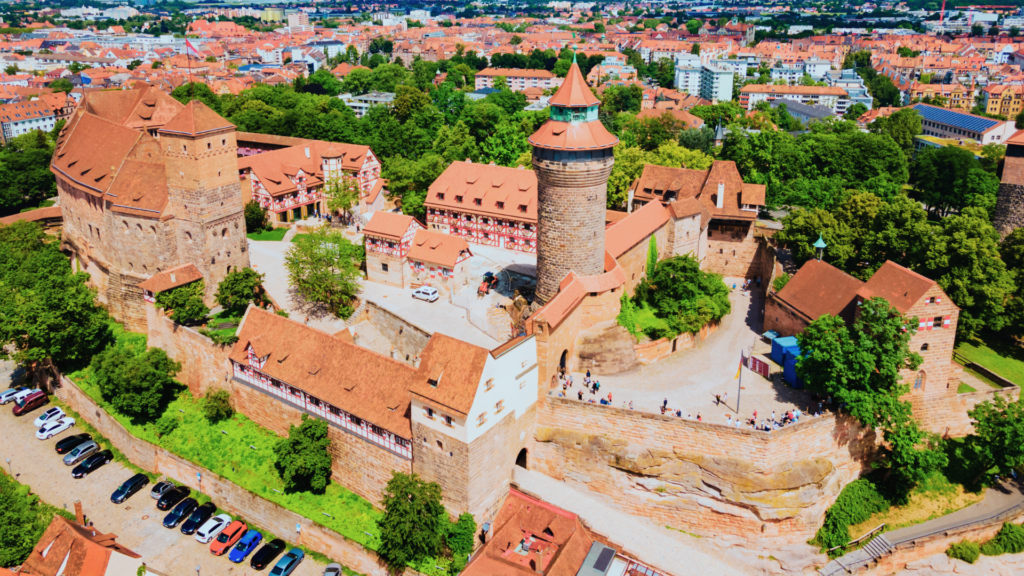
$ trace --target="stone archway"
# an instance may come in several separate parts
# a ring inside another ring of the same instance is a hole
[[[559,362],[559,367],[563,369],[567,369],[568,351],[567,349],[562,352]]]

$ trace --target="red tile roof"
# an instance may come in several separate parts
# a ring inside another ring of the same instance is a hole
[[[62,218],[62,212],[59,206],[52,207],[40,208],[0,218],[0,224],[5,225],[9,225],[19,221],[23,221],[36,222],[42,220],[58,218]]]
[[[450,268],[454,267],[456,263],[465,258],[471,256],[470,248],[466,240],[460,237],[424,229],[417,231],[407,256],[410,260],[414,260],[441,265]]]
[[[156,294],[162,292],[202,279],[203,276],[193,263],[189,263],[163,271],[152,276],[148,279],[138,284],[139,288]]]
[[[701,128],[704,124],[704,120],[684,110],[672,109],[643,109],[635,116],[638,118],[659,118],[667,113],[676,120],[682,122],[687,128]]]
[[[304,392],[404,438],[411,438],[411,426],[408,413],[410,403],[408,389],[417,369],[303,324],[251,306],[248,310],[238,331],[239,339],[228,357],[241,364],[248,365],[247,349],[251,344],[259,357],[268,357],[261,371]]]
[[[291,138],[258,139],[251,137],[256,135],[246,134],[246,141],[274,144],[283,144],[287,147],[239,158],[238,167],[241,172],[252,171],[271,196],[278,196],[295,192],[297,188],[291,177],[296,176],[299,169],[307,176],[306,188],[317,187],[323,183],[323,153],[340,154],[342,171],[352,173],[361,170],[370,151],[368,146],[312,140],[300,140],[296,145]]]
[[[104,576],[107,572],[111,556],[116,553],[135,559],[140,559],[139,555],[115,542],[116,536],[112,534],[103,534],[90,527],[85,527],[63,517],[55,515],[22,567],[21,574],[40,576],[52,576],[58,574],[69,576]]]
[[[800,312],[812,321],[826,314],[843,317],[848,321],[853,321],[853,300],[864,283],[823,261],[812,259],[805,263],[800,269],[774,297]]]
[[[600,121],[576,123],[570,123],[548,120],[528,139],[531,144],[537,147],[560,150],[588,150],[608,148],[616,145],[619,139],[608,131]]]
[[[489,353],[487,349],[453,338],[441,333],[434,333],[420,355],[421,363],[415,375],[410,381],[409,389],[410,393],[439,407],[455,412],[464,417],[468,416],[482,379],[482,375]]]
[[[545,70],[523,69],[495,68],[487,68],[476,73],[476,76],[495,77],[500,76],[507,77],[552,78],[556,76],[549,71]]]
[[[639,209],[633,212],[626,218],[606,228],[606,237],[605,241],[606,249],[614,258],[618,258],[641,241],[645,240],[669,221],[669,211],[659,202],[650,202]]]
[[[427,208],[434,208],[459,211],[529,222],[537,222],[537,180],[535,171],[468,162],[454,162],[430,185],[424,204]]]
[[[664,203],[671,203],[687,198],[696,198],[712,217],[742,220],[756,220],[757,211],[741,209],[743,204],[762,206],[764,202],[765,185],[744,183],[733,161],[715,161],[710,169],[706,171],[646,165],[640,177],[631,186],[634,198],[644,201],[658,200]],[[723,193],[723,208],[717,208],[717,198],[720,183]]]
[[[886,261],[858,291],[858,295],[865,299],[873,297],[881,297],[888,301],[890,305],[905,314],[923,298],[925,294],[934,286],[936,282],[891,261]]]
[[[569,107],[586,107],[598,105],[600,101],[587,84],[578,65],[574,61],[562,84],[548,103],[552,106]]]
[[[370,221],[363,230],[365,235],[377,236],[395,240],[399,240],[404,237],[410,226],[417,222],[414,217],[407,215],[391,212],[375,211]]]
[[[203,103],[197,100],[192,100],[173,118],[160,129],[160,133],[170,133],[191,135],[195,136],[228,128],[234,128],[234,125],[216,113]]]

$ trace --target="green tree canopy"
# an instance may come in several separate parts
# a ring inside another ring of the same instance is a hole
[[[984,401],[968,412],[973,421],[974,433],[967,437],[966,445],[973,457],[972,468],[979,474],[975,479],[975,483],[994,466],[1000,474],[1008,477],[1013,470],[1019,469],[1024,463],[1024,407],[1019,400],[1007,399],[1004,395],[998,394],[993,399]]]
[[[205,290],[205,284],[203,280],[199,280],[156,294],[155,307],[172,311],[170,318],[174,321],[184,325],[190,325],[199,324],[205,321],[210,311],[204,302]]]
[[[327,422],[302,413],[300,426],[290,425],[287,438],[280,440],[274,449],[276,460],[276,467],[284,483],[286,492],[308,491],[316,493],[324,493],[331,476],[331,468],[330,441]]]
[[[240,313],[244,312],[250,302],[261,304],[265,302],[266,298],[262,283],[265,276],[248,267],[240,270],[235,270],[227,274],[218,286],[215,299],[225,310]]]
[[[919,113],[911,108],[904,108],[888,116],[881,116],[867,126],[872,133],[884,134],[890,137],[908,154],[913,150],[914,142],[914,137],[922,133],[922,119]]]
[[[354,311],[353,304],[358,288],[357,280],[361,277],[359,268],[364,258],[363,246],[350,243],[342,231],[323,226],[313,230],[299,241],[294,243],[285,256],[285,265],[289,275],[289,282],[306,301],[323,305],[332,313],[341,318],[347,318]]]
[[[448,532],[447,514],[441,502],[441,489],[438,484],[421,480],[417,475],[392,472],[392,476],[384,491],[382,501],[384,513],[377,521],[381,534],[377,552],[391,568],[398,570],[438,554]]]
[[[141,353],[125,345],[119,344],[110,347],[93,357],[90,367],[91,378],[101,392],[103,398],[118,412],[138,421],[153,421],[162,414],[177,385],[173,378],[181,368],[180,364],[169,358],[161,348],[151,348]]]

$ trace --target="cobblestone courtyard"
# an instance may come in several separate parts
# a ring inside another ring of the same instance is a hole
[[[737,376],[741,355],[760,339],[761,327],[762,296],[758,293],[735,290],[731,294],[732,312],[723,319],[719,328],[706,339],[700,347],[677,352],[655,363],[614,375],[595,375],[601,386],[597,395],[584,391],[584,400],[612,397],[612,405],[621,408],[632,402],[635,410],[658,412],[666,398],[671,411],[681,410],[683,416],[700,414],[704,422],[726,424],[728,415],[735,418],[737,411],[737,394],[740,400],[739,413],[746,420],[756,409],[758,420],[768,418],[774,409],[779,420],[788,409],[798,408],[806,412],[811,405],[811,394],[782,384],[775,384],[745,367],[742,371],[742,391]],[[567,391],[567,396],[576,399],[585,374],[574,372],[574,387]],[[716,405],[715,394],[724,398],[722,405]]]

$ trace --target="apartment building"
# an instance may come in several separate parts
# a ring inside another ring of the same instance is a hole
[[[676,57],[677,67],[676,65],[675,79],[677,90],[711,101],[728,101],[732,99],[733,84],[735,74],[732,68],[723,67],[713,63],[701,64],[699,55],[684,54]]]
[[[943,138],[975,140],[982,145],[994,143],[999,144],[1004,143],[1017,131],[1013,121],[1002,121],[926,104],[919,103],[912,106],[922,117],[922,125],[923,135]]]
[[[992,85],[985,87],[982,91],[983,105],[987,114],[1000,115],[1009,118],[1014,117],[1022,111],[1022,103],[1024,103],[1024,86],[1018,85]]]
[[[513,91],[521,92],[529,88],[538,88],[543,90],[560,87],[563,79],[546,70],[537,70],[494,68],[487,68],[475,74],[475,86],[477,90],[494,87],[494,79],[500,76],[505,78],[508,86]]]
[[[847,92],[843,88],[834,87],[806,86],[746,85],[742,88],[740,94],[740,105],[748,111],[753,110],[758,103],[764,101],[770,102],[777,99],[793,100],[808,105],[822,106],[830,109],[839,116],[845,112],[850,103]]]

